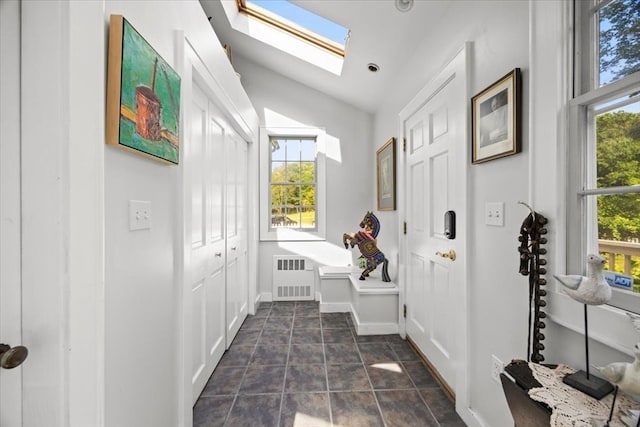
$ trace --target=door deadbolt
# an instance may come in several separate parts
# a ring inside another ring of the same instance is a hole
[[[12,347],[6,344],[0,344],[0,367],[7,369],[11,369],[16,367],[20,365],[24,362],[28,355],[28,350],[25,346],[20,346]]]

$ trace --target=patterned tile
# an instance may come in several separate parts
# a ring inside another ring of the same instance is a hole
[[[280,427],[330,427],[331,423],[330,419],[329,398],[327,393],[298,393],[294,394],[285,394],[282,406]]]
[[[255,330],[260,331],[263,327],[265,322],[265,318],[263,317],[247,317],[243,323],[240,329],[243,330]]]
[[[264,318],[268,317],[271,311],[271,306],[263,306],[261,305],[256,311],[255,318]]]
[[[255,346],[236,345],[234,344],[225,352],[218,366],[224,367],[233,366],[247,366],[254,351]]]
[[[317,364],[324,363],[323,344],[292,344],[290,350],[288,363],[291,365],[306,364]]]
[[[417,426],[426,427],[438,427],[438,424],[429,410],[422,400],[417,390],[395,390],[393,391],[376,391],[375,393],[381,408],[383,418],[388,426],[401,427],[413,427]]]
[[[255,345],[261,332],[260,330],[243,330],[241,329],[236,335],[233,341],[234,344],[241,345]]]
[[[371,390],[371,386],[364,367],[361,363],[357,364],[327,365],[327,374],[330,391],[348,391]]]
[[[354,344],[354,338],[352,333],[350,329],[323,329],[322,333],[325,343],[341,343]]]
[[[322,328],[331,329],[348,329],[349,325],[345,316],[340,313],[321,313]],[[330,316],[333,314],[337,314],[340,316]]]
[[[404,366],[406,371],[418,389],[434,388],[438,388],[440,386],[422,362],[418,361],[419,362],[402,362],[403,366]]]
[[[250,366],[247,370],[239,390],[239,394],[281,393],[283,389],[285,373],[285,366]]]
[[[385,335],[356,335],[356,339],[357,343],[386,343],[387,341],[387,336]]]
[[[424,400],[441,426],[454,427],[462,427],[466,425],[455,411],[455,404],[446,395],[442,389],[438,388],[419,390]]]
[[[277,302],[279,303],[274,303],[271,309],[271,315],[278,316],[293,316],[295,309],[295,301],[292,305],[287,302]]]
[[[225,427],[271,426],[276,426],[278,422],[281,400],[281,394],[268,394],[264,395],[239,395],[236,400],[230,413]]]
[[[310,306],[304,305],[296,306],[295,311],[295,316],[298,317],[319,317],[320,315],[319,309],[317,303],[316,305]]]
[[[298,365],[288,366],[287,371],[285,389],[286,392],[310,392],[327,391],[327,382],[325,368],[324,364],[319,364],[317,365]]]
[[[371,427],[384,425],[377,406],[372,392],[332,392],[330,395],[331,409],[334,425],[354,427]]]
[[[362,362],[361,361],[359,353],[355,344],[347,344],[339,343],[337,344],[325,344],[326,363],[329,364],[358,363]]]
[[[386,343],[359,343],[358,346],[364,363],[390,362],[397,361],[396,354],[392,350],[390,346]]]
[[[265,330],[270,329],[286,330],[290,330],[292,326],[293,321],[293,317],[275,317],[272,313],[265,323],[264,328]]]
[[[286,345],[257,345],[250,363],[252,365],[284,365],[286,364],[289,347]]]
[[[408,343],[404,342],[394,342],[389,344],[392,349],[397,356],[397,360],[406,361],[418,361],[420,360],[418,356]]]
[[[293,329],[320,329],[320,317],[298,317],[296,316],[293,323]]]
[[[236,394],[238,390],[247,367],[217,367],[208,381],[201,395],[202,396],[225,395],[232,395]]]
[[[291,342],[293,344],[318,344],[322,343],[322,335],[320,329],[295,329],[295,323],[294,328],[292,333]]]
[[[234,399],[234,396],[223,396],[203,397],[205,396],[199,398],[193,410],[193,427],[222,427],[224,424]]]
[[[392,389],[390,390],[401,389],[407,389],[414,388],[413,384],[400,362],[383,362],[366,365],[366,369],[374,389],[379,390]]]
[[[258,345],[288,345],[290,341],[290,336],[291,334],[289,330],[273,329],[264,329],[258,341]]]

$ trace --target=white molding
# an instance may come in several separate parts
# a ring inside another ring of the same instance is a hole
[[[377,335],[398,334],[398,323],[368,322],[361,322],[358,315],[352,305],[350,312],[353,320],[357,335],[361,336],[368,335]]]
[[[320,313],[352,313],[352,307],[350,302],[328,302],[326,303],[320,302],[319,307]]]

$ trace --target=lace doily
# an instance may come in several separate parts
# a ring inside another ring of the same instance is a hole
[[[613,393],[600,400],[597,400],[562,382],[564,376],[575,372],[576,370],[565,365],[559,365],[555,370],[535,363],[528,363],[534,377],[543,387],[529,389],[528,393],[531,399],[545,404],[553,410],[550,419],[550,425],[557,427],[581,427],[602,426],[608,418],[613,397]],[[621,411],[625,409],[640,409],[640,403],[636,402],[619,392],[616,399],[616,406],[610,426],[614,427],[626,427],[620,420]]]

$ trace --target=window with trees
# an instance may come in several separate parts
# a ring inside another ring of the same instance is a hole
[[[317,241],[326,239],[326,134],[324,129],[308,127],[262,127],[260,131],[260,241]]]
[[[270,137],[270,188],[271,228],[316,229],[317,206],[316,201],[316,138],[284,137]]]
[[[618,280],[611,305],[640,314],[640,3],[636,0],[574,1],[575,23],[574,96],[569,105],[569,146],[567,168],[569,188],[568,197],[568,271],[582,271],[586,253],[598,252],[608,260],[606,270],[617,275]]]

